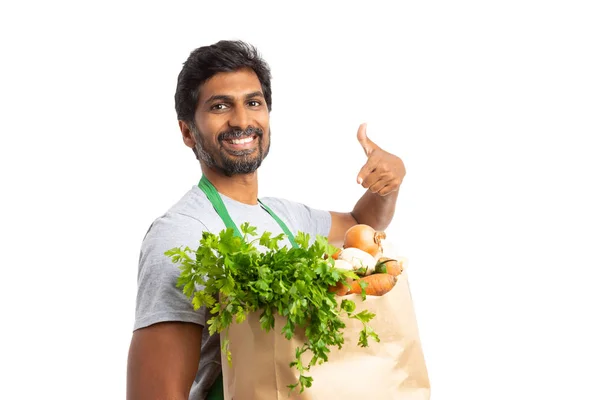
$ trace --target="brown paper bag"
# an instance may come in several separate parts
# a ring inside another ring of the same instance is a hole
[[[259,312],[251,314],[243,324],[231,324],[229,330],[230,348],[233,364],[229,366],[224,355],[222,364],[225,400],[338,400],[428,400],[430,396],[430,386],[420,340],[406,273],[404,271],[391,291],[382,296],[368,296],[364,302],[359,295],[338,296],[338,301],[347,298],[357,303],[355,313],[367,309],[377,315],[368,323],[380,337],[380,342],[369,339],[369,347],[364,348],[357,345],[360,331],[364,328],[359,321],[345,318],[344,343],[342,349],[332,348],[327,362],[312,367],[308,374],[314,378],[313,385],[300,394],[296,390],[290,394],[287,385],[297,382],[299,373],[288,365],[294,360],[295,348],[303,344],[304,338],[299,333],[289,341],[280,333],[285,321],[282,317],[276,317],[274,330],[267,333],[260,328]],[[303,360],[306,366],[312,355],[307,352]]]

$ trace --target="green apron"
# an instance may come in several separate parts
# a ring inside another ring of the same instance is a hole
[[[242,236],[237,226],[231,218],[223,202],[221,197],[216,189],[208,179],[203,175],[198,185],[200,189],[204,192],[209,200],[227,228],[232,228],[237,236],[242,237]],[[224,400],[223,379],[222,374],[220,374],[211,387],[206,400]],[[289,229],[285,224],[269,207],[262,203],[259,198],[258,202],[265,211],[268,212],[279,225],[288,238],[293,247],[298,247],[293,235]]]

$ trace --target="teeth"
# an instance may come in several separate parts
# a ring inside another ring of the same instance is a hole
[[[239,139],[234,139],[233,138],[232,143],[237,144],[243,144],[251,142],[254,139],[251,137],[247,137],[249,138]]]

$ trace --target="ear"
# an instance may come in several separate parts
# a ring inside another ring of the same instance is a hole
[[[185,145],[193,149],[195,148],[196,142],[194,135],[187,122],[180,120],[178,122],[182,134],[182,138]]]

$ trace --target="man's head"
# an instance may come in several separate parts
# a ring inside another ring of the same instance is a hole
[[[269,113],[271,109],[271,91],[269,67],[254,47],[239,41],[221,41],[210,46],[201,47],[193,51],[185,62],[179,75],[175,97],[175,106],[181,130],[185,144],[192,148],[198,159],[208,167],[216,169],[229,176],[236,174],[247,174],[255,171],[269,151],[270,141]]]

